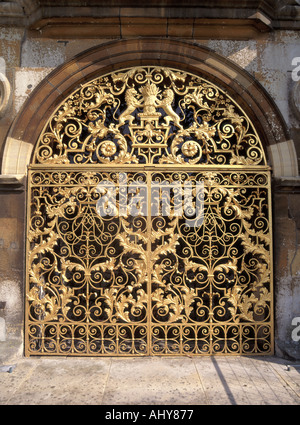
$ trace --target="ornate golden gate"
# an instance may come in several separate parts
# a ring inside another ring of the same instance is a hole
[[[64,101],[53,115],[39,138],[29,172],[28,205],[26,309],[26,355],[131,355],[270,354],[273,349],[270,177],[261,143],[253,125],[242,109],[223,91],[203,78],[174,69],[148,66],[127,69],[100,77],[80,87]]]

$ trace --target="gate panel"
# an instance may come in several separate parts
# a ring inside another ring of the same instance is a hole
[[[243,354],[271,352],[272,347],[272,292],[270,276],[270,239],[269,196],[269,173],[237,172],[233,173],[219,172],[182,172],[176,173],[154,173],[153,181],[175,182],[178,178],[187,187],[187,182],[191,182],[194,192],[198,183],[203,183],[201,189],[192,198],[194,205],[186,204],[181,218],[170,214],[159,228],[163,243],[152,250],[153,271],[152,282],[152,352],[156,354],[207,354],[230,353]],[[195,210],[190,217],[190,209]],[[152,219],[153,223],[161,218]],[[160,236],[155,234],[153,240]]]
[[[272,352],[272,292],[270,275],[269,172],[122,172],[82,172],[32,171],[30,176],[32,200],[28,238],[29,248],[29,274],[27,300],[28,353],[76,355],[211,354],[226,353],[247,354]]]
[[[134,216],[121,220],[115,209],[119,206],[119,194],[115,188],[120,187],[119,174],[110,172],[54,172],[36,171],[31,174],[32,208],[28,238],[30,252],[29,259],[29,286],[27,294],[28,304],[28,350],[33,353],[64,354],[145,354],[147,350],[147,270],[146,248],[147,218]],[[145,173],[127,173],[128,182],[142,185],[146,178]]]

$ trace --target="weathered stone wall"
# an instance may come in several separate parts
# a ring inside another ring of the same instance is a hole
[[[0,301],[5,303],[3,310],[3,314],[6,326],[6,335],[12,338],[20,338],[22,335],[23,321],[24,279],[25,275],[24,270],[24,252],[25,242],[24,238],[25,228],[25,194],[20,183],[1,179],[0,184],[0,283]]]
[[[300,315],[300,198],[299,181],[295,167],[290,170],[288,165],[284,172],[284,180],[277,175],[273,189],[274,229],[274,255],[276,345],[277,354],[300,359],[300,343],[292,339],[292,319]],[[300,56],[298,31],[277,30],[258,34],[249,40],[237,39],[211,39],[194,36],[193,42],[211,49],[238,65],[258,80],[274,101],[285,120],[296,149],[296,164],[300,156],[300,120],[291,101],[291,94],[296,82],[292,80],[293,58]],[[6,108],[5,114],[0,118],[0,151],[2,157],[6,136],[10,126],[26,100],[37,86],[52,70],[86,49],[109,41],[109,38],[98,39],[92,38],[58,39],[33,36],[24,28],[12,27],[0,27],[0,73],[6,76],[10,84],[12,95]],[[26,188],[26,179],[22,180],[22,176],[0,176],[0,301],[4,307],[0,309],[0,317],[4,317],[6,339],[17,338],[22,341],[25,266],[24,261],[25,244]],[[173,34],[176,38],[176,27]],[[187,33],[189,28],[185,22]]]
[[[286,182],[276,182],[274,185],[273,206],[274,226],[274,260],[275,294],[275,337],[277,354],[288,357],[299,359],[299,345],[300,341],[292,337],[292,333],[296,325],[292,323],[295,317],[299,317],[300,307],[300,203],[300,184],[295,185],[295,182]],[[300,324],[300,319],[296,321]]]
[[[299,44],[299,31],[278,31],[260,34],[256,39],[246,40],[194,39],[195,43],[209,48],[235,63],[248,72],[259,81],[275,102],[284,118],[295,143],[298,159],[300,158],[300,143],[299,128],[300,122],[291,103],[292,91],[295,84],[292,78],[292,71],[296,66],[292,64],[294,58],[300,57]],[[11,108],[1,121],[0,146],[3,146],[4,139],[8,128],[13,119],[19,111],[24,102],[43,78],[55,68],[73,57],[77,54],[89,48],[109,41],[109,39],[97,40],[93,39],[65,40],[56,40],[25,36],[24,30],[11,28],[3,28],[0,32],[0,56],[6,61],[2,67],[6,68],[6,73],[14,94]]]

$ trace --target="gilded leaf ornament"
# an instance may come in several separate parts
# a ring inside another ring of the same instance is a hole
[[[250,119],[229,93],[201,76],[175,69],[157,66],[139,66],[125,69],[98,77],[81,85],[59,105],[52,115],[37,141],[28,178],[27,264],[26,297],[26,355],[84,355],[101,356],[239,354],[271,354],[273,349],[272,241],[270,175],[261,141]]]
[[[96,79],[83,85],[68,98],[53,115],[38,142],[34,163],[46,164],[55,163],[90,164],[103,163],[130,164],[136,163],[223,164],[234,164],[257,165],[266,164],[259,138],[248,117],[231,98],[213,84],[199,77],[187,73],[160,67],[130,68],[117,74],[110,74]]]

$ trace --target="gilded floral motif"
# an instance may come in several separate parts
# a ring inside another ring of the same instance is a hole
[[[101,152],[105,157],[109,157],[113,156],[116,152],[116,147],[114,143],[109,141],[106,141],[102,143],[101,148]]]
[[[193,141],[188,141],[183,144],[181,149],[183,154],[188,157],[192,157],[196,155],[198,151],[198,145]]]

